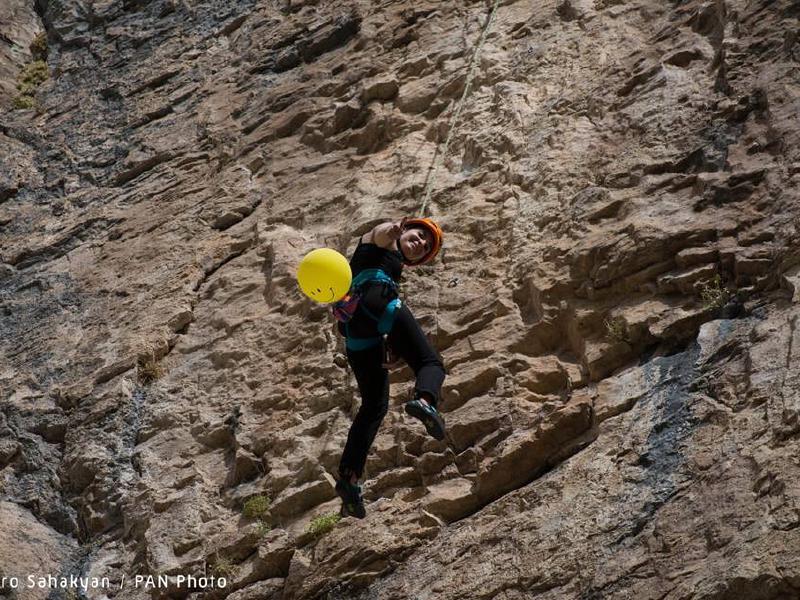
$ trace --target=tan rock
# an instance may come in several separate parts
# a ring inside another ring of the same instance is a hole
[[[295,487],[288,488],[275,498],[271,506],[271,512],[277,520],[301,513],[309,508],[317,505],[324,501],[334,498],[335,494],[333,487],[328,479],[324,478],[319,481],[314,481]]]
[[[717,273],[717,269],[715,265],[704,265],[681,272],[675,273],[668,273],[657,278],[657,288],[660,293],[667,294],[678,292],[688,295],[692,294],[695,290],[698,282],[707,282],[712,280]]]
[[[372,78],[364,82],[361,97],[362,102],[366,104],[374,100],[386,101],[392,99],[397,95],[399,87],[397,79],[391,75],[385,75],[378,77]]]
[[[5,590],[31,600],[46,599],[51,593],[47,588],[28,587],[28,575],[37,577],[51,574],[57,577],[61,574],[61,566],[67,562],[77,546],[71,538],[58,533],[49,527],[41,523],[29,512],[12,502],[2,501],[0,505],[0,536],[6,540],[17,540],[12,546],[5,547],[0,553],[2,576],[7,578],[16,577],[17,587],[4,586]]]
[[[517,384],[531,391],[541,394],[546,394],[566,390],[568,382],[567,373],[559,361],[553,357],[543,357],[539,358],[530,358],[526,360],[529,366],[526,370],[516,375],[514,379]]]
[[[414,114],[421,113],[427,110],[436,96],[438,91],[436,87],[437,78],[432,75],[427,77],[415,80],[405,83],[400,87],[396,102],[399,109],[404,112]]]
[[[798,388],[798,129],[793,66],[799,57],[793,3],[550,1],[532,13],[526,2],[501,2],[478,56],[474,54],[488,16],[486,3],[338,3],[297,0],[209,11],[199,2],[104,2],[41,3],[39,12],[12,0],[0,18],[0,104],[7,109],[34,32],[48,31],[50,79],[36,91],[37,110],[4,110],[0,145],[0,486],[6,502],[0,532],[15,543],[0,563],[119,578],[143,570],[172,578],[162,597],[522,599],[795,598],[798,586]],[[326,246],[350,256],[358,237],[383,220],[424,212],[445,229],[444,249],[433,265],[405,270],[400,292],[449,369],[442,404],[449,437],[440,443],[401,410],[414,376],[409,367],[391,372],[390,409],[368,458],[365,480],[366,519],[344,518],[322,537],[307,532],[312,519],[339,511],[333,478],[360,396],[327,307],[313,304],[297,290],[296,265],[310,249]],[[179,591],[176,577],[230,568],[231,587],[223,592]],[[272,498],[271,530],[242,518],[242,502],[258,494]],[[697,292],[717,274],[733,299],[715,308]],[[137,358],[152,357],[154,378],[140,382]],[[143,600],[152,593],[127,588],[118,595]],[[460,103],[474,55],[470,94]]]
[[[233,593],[228,596],[231,600],[278,600],[282,595],[282,591],[285,584],[283,579],[279,578],[273,578],[257,582]]]
[[[238,565],[232,588],[234,590],[248,586],[252,583],[269,579],[284,578],[290,573],[290,565],[296,552],[289,537],[285,531],[279,529],[268,532],[259,543],[257,552]]]
[[[796,266],[785,273],[783,277],[783,285],[789,289],[792,294],[792,302],[796,303],[800,302],[800,266]]]
[[[451,479],[427,488],[429,493],[422,501],[428,511],[448,522],[463,518],[476,510],[480,506],[480,502],[474,490],[473,482],[466,479]]]
[[[594,408],[598,423],[631,409],[637,401],[646,396],[651,387],[643,368],[633,367],[611,377],[609,377],[598,383],[595,389],[596,397],[594,404]]]
[[[506,404],[488,396],[481,396],[470,400],[455,411],[445,413],[448,438],[453,445],[455,450],[462,451],[476,443],[479,439],[492,434],[504,427],[510,430],[510,420],[505,414],[503,408]]]
[[[485,393],[493,387],[500,373],[495,361],[488,360],[460,364],[452,369],[442,390],[443,401],[442,408],[447,411],[452,410],[455,406],[469,399]]]
[[[700,264],[705,264],[713,262],[718,257],[718,252],[714,247],[702,248],[687,248],[680,251],[676,254],[676,262],[678,266],[684,268]]]
[[[504,442],[496,456],[484,459],[478,473],[476,493],[483,503],[532,481],[542,469],[546,468],[549,460],[562,452],[591,429],[593,416],[591,405],[585,402],[575,402],[547,416],[535,432],[523,432],[513,435]]]

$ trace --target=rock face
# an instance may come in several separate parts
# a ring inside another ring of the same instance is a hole
[[[33,59],[30,47],[36,35],[42,32],[42,25],[35,10],[34,3],[29,0],[4,0],[3,10],[0,14],[0,109],[7,110],[13,106],[13,101],[18,94],[17,81],[19,73],[26,63]],[[0,190],[0,201],[4,200],[2,188]]]
[[[448,371],[442,406],[449,438],[437,443],[401,410],[414,376],[407,368],[393,372],[390,409],[366,465],[367,519],[343,519],[324,535],[308,531],[315,518],[338,511],[333,476],[359,396],[328,311],[300,296],[293,271],[305,252],[323,245],[350,254],[359,235],[382,220],[418,212],[429,171],[466,85],[469,64],[493,3],[186,0],[13,0],[1,21],[0,96],[0,496],[0,576],[75,575],[109,579],[111,590],[87,589],[86,598],[379,599],[604,599],[787,600],[800,598],[800,193],[799,9],[796,2],[591,0],[499,1],[459,121],[435,178],[428,208],[446,232],[445,249],[436,264],[405,272],[403,295],[443,355]],[[49,78],[38,90],[36,110],[10,110],[15,80],[29,58],[27,47],[41,27],[47,31]],[[46,592],[5,587],[8,598],[45,598]],[[185,585],[180,576],[223,578],[225,585]],[[135,574],[165,578],[163,586],[132,585]],[[269,497],[268,513],[244,510],[257,497]]]

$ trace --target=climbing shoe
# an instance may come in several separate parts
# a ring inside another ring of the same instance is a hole
[[[361,486],[356,484],[350,483],[341,478],[336,484],[335,489],[342,500],[342,506],[340,512],[340,516],[344,517],[351,516],[361,519],[365,517],[366,513],[361,493]]]
[[[404,404],[406,413],[422,421],[429,435],[438,440],[443,440],[445,436],[445,426],[444,419],[434,407],[416,398]]]

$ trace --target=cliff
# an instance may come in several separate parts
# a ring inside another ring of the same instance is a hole
[[[596,599],[788,600],[800,598],[800,192],[800,9],[794,0],[502,0],[495,2],[255,0],[37,0],[9,0],[0,24],[0,535],[0,576],[107,577],[111,588],[61,589],[3,585],[8,598],[157,598],[449,600]],[[445,249],[434,265],[406,271],[402,294],[443,356],[448,371],[442,407],[449,437],[437,443],[401,410],[414,376],[407,368],[392,373],[391,405],[366,466],[367,519],[342,519],[327,533],[311,533],[320,517],[339,511],[333,476],[359,396],[328,310],[301,296],[293,274],[305,252],[326,245],[349,256],[359,236],[380,221],[420,211],[427,181],[432,189],[428,210],[445,231]],[[36,41],[46,38],[46,79],[35,77]],[[226,586],[185,585],[178,577],[224,577]],[[445,156],[443,148],[467,81],[471,84]],[[136,574],[165,578],[165,585],[134,584]],[[468,66],[488,26],[471,78]]]

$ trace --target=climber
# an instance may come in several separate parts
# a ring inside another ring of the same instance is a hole
[[[346,336],[347,358],[356,378],[362,402],[350,429],[340,463],[336,490],[343,503],[341,515],[362,518],[366,515],[358,479],[362,476],[368,452],[376,436],[379,427],[388,410],[389,396],[388,364],[392,355],[401,358],[415,371],[416,379],[413,399],[405,404],[405,412],[423,422],[428,433],[439,441],[445,438],[445,423],[436,408],[445,374],[441,357],[432,346],[409,309],[398,297],[397,285],[404,265],[411,267],[427,263],[435,258],[442,244],[442,232],[438,225],[428,218],[404,218],[399,221],[379,224],[361,238],[350,260],[353,276],[352,297],[344,301],[350,314],[339,320],[339,331]]]

